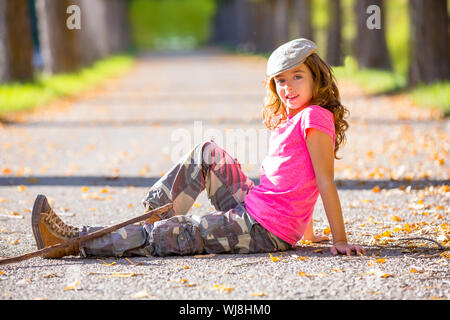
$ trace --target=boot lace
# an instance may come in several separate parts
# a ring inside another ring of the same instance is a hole
[[[46,213],[45,211],[44,221],[48,223],[55,232],[60,235],[70,237],[77,237],[79,233],[79,229],[76,227],[71,226],[64,223],[52,209],[49,209]]]

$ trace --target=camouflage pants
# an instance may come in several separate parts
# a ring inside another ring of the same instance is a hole
[[[251,253],[281,251],[291,247],[288,243],[269,232],[253,219],[245,209],[244,198],[254,184],[242,171],[239,163],[213,141],[209,141],[197,145],[159,180],[152,187],[142,202],[147,210],[172,202],[174,206],[171,210],[161,215],[163,219],[152,224],[130,225],[104,236],[80,245],[80,255],[85,256],[114,256],[118,257],[139,255],[144,256],[186,255],[208,253]],[[203,190],[206,190],[208,198],[217,211],[206,215],[186,215],[194,203],[197,197]],[[103,227],[82,226],[81,236],[98,230]]]

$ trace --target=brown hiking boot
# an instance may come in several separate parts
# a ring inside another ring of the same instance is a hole
[[[49,204],[47,198],[43,195],[38,195],[34,203],[32,214],[32,227],[34,236],[38,249],[39,249],[61,243],[79,236],[79,229],[75,227],[65,224],[52,209]],[[59,258],[70,255],[79,256],[79,247],[77,243],[69,247],[63,248],[55,252],[44,255],[44,258]]]

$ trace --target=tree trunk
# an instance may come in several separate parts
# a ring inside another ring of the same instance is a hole
[[[252,0],[246,0],[246,7],[248,19],[247,40],[247,48],[246,46],[247,51],[252,52],[256,52],[256,48],[257,34],[261,30],[261,26],[257,24],[259,23],[257,10],[258,6],[257,2]]]
[[[360,68],[370,68],[391,70],[391,64],[385,36],[384,9],[383,0],[357,0],[355,9],[357,24],[357,33],[354,45],[354,49],[358,63]],[[376,19],[380,26],[380,28],[369,29],[368,24],[374,16],[374,13],[366,13],[367,9],[374,4],[379,8],[379,15]]]
[[[335,66],[342,65],[342,34],[341,30],[342,26],[341,16],[342,16],[341,4],[341,0],[328,0],[329,6],[329,21],[327,37],[327,47],[326,60],[330,65]]]
[[[210,42],[214,44],[221,44],[225,43],[226,33],[226,6],[226,2],[222,0],[216,0],[216,11],[212,21],[212,32],[210,38]]]
[[[234,7],[235,27],[235,37],[236,41],[235,44],[238,49],[242,49],[245,44],[247,39],[248,27],[247,14],[246,9],[246,5],[245,0],[233,0]]]
[[[274,25],[275,47],[277,47],[288,41],[289,41],[289,0],[277,0],[273,3],[274,9],[273,13]]]
[[[38,18],[39,35],[43,62],[43,72],[49,74],[53,74],[63,72],[69,72],[78,70],[81,65],[81,50],[79,44],[79,39],[83,26],[81,30],[75,29],[69,29],[65,23],[69,15],[66,11],[69,5],[73,4],[73,1],[63,0],[53,1],[55,0],[36,0],[36,10]],[[82,17],[84,12],[80,13]]]
[[[440,80],[448,80],[450,77],[449,63],[450,59],[449,49],[448,16],[447,0],[441,0],[426,1],[422,0],[410,0],[410,19],[411,41],[411,56],[409,72],[409,85],[413,86],[422,82],[428,84]]]
[[[105,58],[109,55],[109,42],[106,21],[106,4],[104,0],[78,0],[81,9],[82,31],[79,39],[81,49],[82,47],[81,58],[83,62],[83,65],[89,65],[97,60]]]
[[[106,23],[109,52],[111,54],[122,52],[128,49],[130,43],[128,14],[126,0],[107,0],[105,4],[106,8]]]
[[[306,38],[313,41],[314,38],[311,18],[312,14],[311,9],[311,0],[293,0],[293,7],[291,11],[290,9],[291,15],[291,19],[294,23],[293,24],[295,30],[294,37],[299,38]]]
[[[275,43],[274,30],[274,23],[272,5],[272,0],[261,0],[256,3],[256,24],[258,27],[257,32],[255,37],[256,41],[256,48],[257,52],[265,53],[273,51],[275,48],[274,41]]]
[[[24,81],[32,78],[33,74],[33,67],[32,63],[33,51],[33,41],[32,43],[30,16],[28,0],[0,0],[0,82],[16,81]]]
[[[256,52],[256,33],[260,31],[260,27],[256,24],[258,23],[256,11],[257,3],[252,0],[245,0],[245,7],[244,5],[245,10],[244,23],[247,25],[244,39],[245,41],[244,45],[242,49],[246,52]]]
[[[217,0],[217,9],[216,14],[213,21],[214,25],[213,37],[212,38],[213,42],[226,45],[233,46],[236,44],[236,25],[236,18],[234,14],[234,0]]]

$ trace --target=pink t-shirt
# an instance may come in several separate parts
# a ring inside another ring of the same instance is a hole
[[[244,199],[246,208],[250,215],[265,228],[275,235],[292,245],[296,244],[302,237],[314,211],[314,207],[319,195],[314,171],[306,143],[306,129],[315,128],[332,136],[334,145],[335,139],[334,116],[330,111],[317,105],[312,105],[305,108],[279,125],[270,135],[268,154],[262,162],[260,184],[252,188]]]

